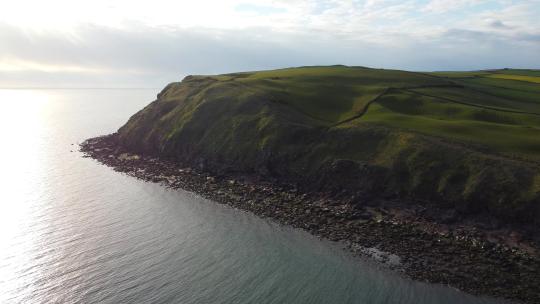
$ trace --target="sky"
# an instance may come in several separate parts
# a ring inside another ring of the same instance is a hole
[[[274,0],[198,0],[194,1],[172,0],[137,1],[133,0],[0,0],[0,87],[160,87],[191,74],[212,74],[311,65],[327,65],[338,64],[420,71],[489,69],[494,68],[540,68],[540,0]]]

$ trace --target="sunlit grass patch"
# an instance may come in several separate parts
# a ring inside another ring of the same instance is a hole
[[[523,81],[540,84],[540,77],[532,76],[519,75],[505,74],[492,74],[485,77],[504,79],[513,80]]]

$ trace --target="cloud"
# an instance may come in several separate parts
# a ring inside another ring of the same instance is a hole
[[[463,9],[464,7],[477,5],[487,0],[431,0],[422,10],[426,12],[441,13],[446,13],[452,11]]]
[[[259,15],[264,15],[277,14],[286,12],[286,9],[278,7],[263,5],[258,5],[246,3],[239,3],[235,8],[236,11],[243,12],[253,13]]]
[[[241,1],[225,0],[215,7],[205,0],[193,7],[184,7],[187,2],[157,0],[144,18],[144,6],[134,5],[128,15],[115,15],[122,7],[123,0],[111,2],[112,12],[105,11],[102,15],[119,16],[111,23],[108,18],[92,20],[90,14],[81,15],[84,22],[77,22],[66,27],[22,25],[2,20],[0,11],[0,82],[4,86],[141,86],[160,87],[169,82],[178,80],[188,74],[208,74],[309,65],[341,64],[416,70],[440,70],[494,68],[502,66],[536,68],[540,67],[540,27],[536,15],[538,7],[534,5],[515,4],[471,10],[466,14],[447,12],[444,8],[448,1],[435,0],[428,3],[429,10],[419,14],[426,6],[424,2],[387,0],[345,1],[286,0]],[[471,5],[458,0],[463,9]],[[219,19],[206,22],[219,14]]]
[[[489,21],[488,22],[489,26],[490,26],[497,29],[508,29],[512,28],[508,26],[500,20],[491,20]]]

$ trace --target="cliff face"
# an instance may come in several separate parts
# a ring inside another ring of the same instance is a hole
[[[535,221],[540,215],[540,171],[536,157],[540,142],[527,139],[527,151],[522,146],[503,143],[495,137],[491,143],[482,134],[476,140],[445,125],[441,127],[435,123],[454,124],[459,127],[488,128],[490,124],[504,136],[506,131],[516,129],[515,115],[526,115],[524,130],[540,126],[534,113],[512,113],[518,110],[499,107],[491,109],[479,93],[468,98],[468,87],[458,80],[409,72],[340,67],[312,67],[252,73],[243,73],[214,76],[189,76],[179,83],[171,83],[159,94],[157,99],[132,117],[118,132],[121,144],[133,151],[167,157],[216,173],[231,172],[254,174],[296,183],[307,189],[333,191],[345,190],[371,197],[400,197],[457,209],[463,212],[488,212],[502,218]],[[491,98],[500,105],[503,99],[512,107],[512,99],[496,96]],[[422,90],[436,90],[427,97]],[[501,119],[512,119],[510,124],[501,123]],[[493,123],[485,119],[501,118]],[[426,124],[421,120],[430,118]]]

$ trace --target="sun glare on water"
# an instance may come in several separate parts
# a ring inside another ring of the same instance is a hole
[[[2,192],[2,199],[0,203],[0,303],[9,302],[12,297],[8,291],[31,288],[36,277],[40,276],[39,271],[32,271],[23,279],[15,279],[23,265],[31,265],[33,249],[37,243],[35,233],[30,232],[38,228],[36,218],[40,210],[39,203],[44,191],[43,180],[38,177],[42,175],[42,161],[40,153],[43,143],[46,139],[44,135],[46,126],[44,112],[50,102],[47,91],[13,90],[0,90],[0,170],[0,188]]]
[[[40,195],[40,188],[35,177],[39,172],[40,168],[39,150],[43,139],[43,116],[41,115],[48,105],[48,96],[45,92],[21,90],[0,90],[0,167],[2,171],[0,175],[0,184],[3,199],[0,203],[0,255],[6,250],[13,238],[22,231],[21,226],[28,222],[31,215],[33,197]]]

